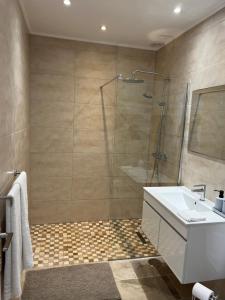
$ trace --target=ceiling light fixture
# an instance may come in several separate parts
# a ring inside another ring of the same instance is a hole
[[[181,13],[182,9],[181,10],[181,6],[176,6],[174,9],[174,13],[177,14]]]
[[[64,0],[64,5],[68,7],[69,6],[71,6],[71,1],[69,0]]]
[[[106,31],[107,29],[105,25],[102,25],[101,28],[102,31]]]

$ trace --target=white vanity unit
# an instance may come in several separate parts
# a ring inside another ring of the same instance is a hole
[[[144,188],[143,216],[142,217],[142,230],[151,241],[180,282],[184,284],[193,282],[213,280],[225,278],[225,219],[218,215],[212,211],[213,204],[210,200],[200,201],[199,196],[185,187],[176,186],[174,187],[148,187]],[[180,217],[178,213],[185,210],[196,211],[206,220],[198,222],[189,222]]]

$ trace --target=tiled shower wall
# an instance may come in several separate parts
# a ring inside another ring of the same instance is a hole
[[[191,91],[204,88],[225,84],[225,36],[224,32],[225,28],[225,8],[169,44],[157,52],[156,67],[156,71],[171,74],[175,79],[171,81],[170,104],[171,104],[169,109],[173,118],[174,122],[179,122],[183,105],[184,92],[186,87],[187,82],[190,82]],[[207,196],[214,201],[215,195],[214,189],[225,189],[225,165],[223,161],[216,160],[189,152],[187,147],[189,123],[191,102],[189,97],[187,120],[187,125],[185,135],[184,155],[182,165],[182,183],[190,187],[196,184],[203,183],[207,184]]]
[[[140,111],[119,103],[115,82],[106,87],[102,98],[98,87],[119,73],[129,76],[131,71],[139,67],[154,70],[155,53],[150,51],[109,46],[34,36],[30,36],[30,43],[31,56],[30,63],[30,92],[31,106],[30,111],[31,133],[31,219],[33,224],[105,219],[112,218],[131,218],[140,217],[142,204],[140,189],[138,185],[135,191],[119,169],[121,162],[125,164],[139,159],[142,139],[141,132],[137,132],[137,123],[143,122],[143,106]],[[123,143],[129,130],[130,139],[137,139],[136,143],[129,145]],[[123,129],[121,120],[129,120],[129,128]]]
[[[5,172],[16,169],[29,171],[29,95],[28,86],[29,82],[28,65],[28,36],[26,26],[19,6],[17,0],[0,0],[0,193],[6,193],[10,185],[13,175],[9,175]],[[0,211],[3,215],[4,210],[1,206]],[[0,219],[5,217],[1,215]],[[2,200],[0,205],[3,206]]]

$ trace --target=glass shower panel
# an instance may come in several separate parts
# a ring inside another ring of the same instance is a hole
[[[115,103],[113,107],[114,113],[113,123],[114,123],[113,133],[109,130],[109,126],[105,126],[105,140],[108,141],[111,134],[113,134],[113,139],[109,149],[107,158],[109,169],[109,180],[110,198],[108,199],[109,209],[109,235],[114,237],[117,241],[114,246],[110,246],[116,251],[118,259],[151,256],[150,250],[156,255],[154,247],[145,238],[140,232],[143,198],[143,186],[176,185],[178,180],[179,166],[181,149],[184,107],[185,100],[181,96],[179,99],[174,95],[170,94],[169,87],[172,82],[152,75],[149,80],[142,81],[129,80],[121,78],[117,80],[115,88],[116,94]],[[104,123],[107,125],[108,118],[106,112],[107,108],[104,101],[102,102]],[[112,252],[110,248],[108,254],[109,259]],[[105,87],[101,92],[106,94]]]
[[[129,83],[119,80],[117,81],[117,94],[115,115],[114,141],[112,163],[113,176],[112,187],[112,197],[110,205],[110,215],[111,219],[127,219],[138,218],[141,216],[143,187],[149,181],[150,175],[150,164],[149,159],[153,159],[149,155],[150,137],[151,113],[153,104],[152,97],[149,90],[149,82],[137,83]],[[144,97],[145,93],[149,97]]]

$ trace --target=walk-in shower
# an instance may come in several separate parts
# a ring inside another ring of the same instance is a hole
[[[91,124],[96,126],[95,130],[85,130],[86,136],[80,141],[87,144],[86,150],[88,154],[78,155],[80,161],[76,160],[77,171],[83,179],[79,181],[79,176],[76,180],[76,192],[85,193],[85,200],[79,201],[80,205],[86,202],[86,206],[81,213],[85,215],[85,210],[97,211],[101,212],[92,219],[87,215],[86,220],[63,224],[46,224],[34,226],[32,230],[35,266],[40,267],[44,266],[62,265],[156,256],[157,252],[155,248],[140,230],[143,199],[143,186],[176,185],[178,181],[180,154],[183,131],[182,122],[183,118],[185,98],[181,95],[175,97],[169,90],[173,81],[167,75],[141,70],[135,70],[130,75],[124,73],[106,81],[101,87],[97,86],[97,96],[99,101],[97,105],[87,104],[79,106],[79,115],[87,114],[86,123],[92,118]],[[179,105],[180,115],[175,114]],[[85,157],[86,161],[80,162],[81,157]],[[82,192],[79,187],[83,181]]]
[[[143,186],[175,185],[178,183],[179,165],[182,137],[182,122],[175,120],[173,100],[170,95],[170,88],[172,81],[168,75],[137,69],[127,76],[121,74],[104,83],[100,88],[102,99],[102,106],[104,125],[105,141],[108,145],[109,138],[112,133],[108,127],[107,116],[107,90],[110,85],[114,87],[116,97],[114,111],[115,118],[113,132],[113,147],[106,147],[109,151],[106,158],[110,176],[110,187],[112,195],[109,205],[109,217],[110,231],[128,246],[124,248],[124,257],[134,257],[139,255],[133,240],[126,235],[126,230],[125,226],[121,226],[121,222],[128,222],[128,220],[136,220],[137,225],[141,217],[143,197]],[[186,99],[181,97],[180,106]],[[138,234],[138,225],[135,230]],[[183,116],[183,110],[180,115]]]
[[[154,159],[153,166],[151,170],[148,168],[144,171],[146,176],[146,180],[144,180],[146,185],[160,185],[160,174],[159,167],[160,161],[167,161],[167,156],[163,149],[164,145],[164,141],[165,127],[167,108],[167,104],[169,93],[169,87],[170,79],[168,75],[158,73],[139,69],[137,69],[131,73],[130,77],[125,77],[121,74],[113,78],[100,87],[102,95],[102,99],[104,102],[104,95],[103,88],[110,84],[114,81],[117,81],[117,105],[120,106],[120,81],[125,84],[128,84],[126,89],[130,89],[131,84],[136,86],[139,85],[143,90],[142,94],[141,92],[137,96],[137,100],[136,104],[137,106],[141,103],[142,97],[151,104],[159,107],[160,111],[160,115],[157,121],[157,124],[151,124],[151,119],[144,126],[149,129],[149,142],[154,151],[152,153],[148,153],[149,156],[146,161],[149,161],[149,168],[151,157]],[[151,126],[157,132],[153,140],[151,135]],[[138,74],[145,75],[145,79],[137,78]],[[125,105],[130,106],[129,99]],[[154,107],[149,113],[153,114]],[[139,165],[142,164],[140,159],[139,161]],[[159,81],[155,84],[156,80]],[[174,184],[176,183],[174,180]]]

